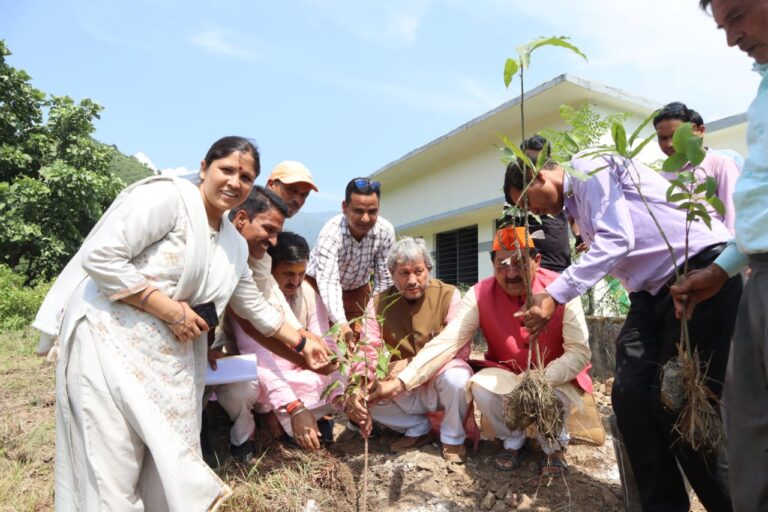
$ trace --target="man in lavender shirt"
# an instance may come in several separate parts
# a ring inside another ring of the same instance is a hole
[[[695,452],[671,432],[675,416],[664,409],[659,398],[659,371],[664,362],[675,354],[680,328],[667,287],[674,281],[674,269],[683,264],[685,247],[685,214],[666,201],[667,180],[639,163],[608,156],[594,158],[577,155],[570,164],[585,175],[604,168],[583,181],[570,176],[556,163],[547,164],[533,179],[527,193],[529,210],[539,214],[559,214],[564,208],[575,220],[589,249],[578,261],[567,269],[542,292],[533,296],[533,305],[523,316],[530,333],[541,332],[558,303],[562,304],[585,292],[607,274],[619,279],[630,293],[631,307],[617,340],[615,380],[612,395],[612,403],[638,485],[643,509],[647,511],[689,511],[689,500],[678,464],[707,510],[730,511],[731,507],[726,481],[727,463],[723,457]],[[691,337],[703,360],[708,361],[708,386],[720,397],[742,284],[736,276],[702,308],[697,310],[689,324]],[[711,231],[700,221],[692,226],[689,239],[690,268],[701,268],[712,262],[725,246],[730,234],[722,223],[713,219]],[[516,205],[523,188],[521,165],[513,162],[507,169],[504,188],[508,201]],[[662,238],[653,216],[659,221],[673,249],[673,258]],[[652,215],[637,191],[637,183],[645,197]]]

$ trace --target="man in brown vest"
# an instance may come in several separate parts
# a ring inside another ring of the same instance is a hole
[[[379,346],[383,342],[399,350],[399,354],[393,355],[387,379],[395,379],[399,373],[427,342],[439,333],[455,315],[461,298],[459,291],[454,286],[430,278],[432,261],[424,241],[407,237],[397,242],[387,258],[387,265],[395,283],[368,302],[362,339],[367,339],[369,344]],[[467,361],[470,350],[468,346],[442,367],[433,378],[410,393],[380,402],[371,409],[372,419],[396,431],[404,433],[404,437],[394,442],[390,448],[395,452],[412,449],[432,441],[434,437],[427,413],[444,410],[440,431],[444,458],[451,462],[462,462],[465,457],[464,443],[466,436],[463,424],[469,408],[464,387],[472,373]],[[362,424],[364,433],[372,423],[361,400],[348,400],[347,413],[352,420]]]
[[[497,231],[491,253],[495,274],[477,283],[464,295],[458,314],[440,335],[431,340],[395,379],[381,383],[371,400],[381,397],[397,401],[414,389],[420,389],[453,355],[468,349],[475,331],[481,330],[488,346],[483,360],[472,361],[473,365],[484,367],[470,379],[468,388],[481,417],[481,425],[485,436],[503,440],[503,450],[493,459],[494,466],[501,471],[511,471],[520,466],[523,455],[520,451],[527,437],[523,431],[511,431],[504,423],[503,398],[517,386],[527,365],[529,349],[529,334],[523,329],[521,319],[515,315],[525,303],[526,286],[523,277],[523,264],[515,247],[527,247],[529,251],[528,273],[534,293],[557,277],[556,273],[539,267],[541,258],[524,228],[511,226]],[[538,339],[546,377],[568,412],[571,404],[580,404],[582,392],[592,393],[591,380],[586,372],[591,355],[588,343],[588,332],[579,297],[558,308],[557,317]],[[567,465],[562,449],[568,442],[567,430],[563,429],[556,442],[546,443],[539,439],[546,457],[541,458],[542,475],[550,475],[565,472]]]

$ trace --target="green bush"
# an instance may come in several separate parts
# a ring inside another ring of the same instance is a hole
[[[5,265],[0,265],[0,312],[0,330],[10,330],[22,328],[30,324],[47,292],[50,287],[50,283],[41,283],[34,287],[24,286],[25,276],[19,273],[14,273],[12,269]]]

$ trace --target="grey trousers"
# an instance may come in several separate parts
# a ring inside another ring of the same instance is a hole
[[[734,512],[768,511],[768,254],[750,256],[752,271],[741,299],[733,341],[733,372],[728,393],[727,416],[728,448],[730,464],[729,479]]]

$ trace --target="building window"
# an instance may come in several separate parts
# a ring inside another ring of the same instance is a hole
[[[436,272],[437,278],[454,285],[462,284],[469,285],[475,284],[478,279],[478,227],[476,225],[436,234]]]

